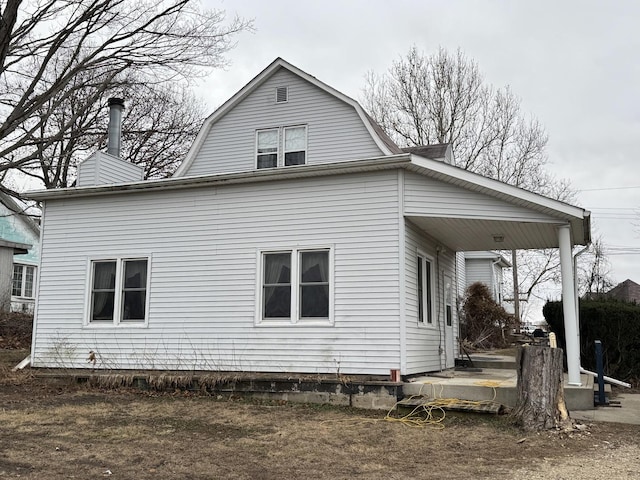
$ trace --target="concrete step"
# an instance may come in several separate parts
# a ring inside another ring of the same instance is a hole
[[[512,408],[517,404],[517,375],[515,370],[493,369],[487,369],[480,373],[471,372],[467,374],[462,372],[451,372],[450,378],[424,376],[404,384],[403,391],[404,396],[423,395],[435,399],[456,399],[474,401],[493,401]],[[581,375],[582,386],[567,385],[566,378],[564,389],[566,405],[569,410],[586,410],[594,408],[593,379],[587,375]]]

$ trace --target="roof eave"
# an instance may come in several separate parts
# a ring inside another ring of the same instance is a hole
[[[279,181],[294,178],[305,178],[317,176],[334,175],[364,171],[385,170],[406,167],[411,161],[410,155],[405,154],[390,156],[375,157],[367,159],[315,165],[293,166],[233,173],[217,174],[202,176],[172,178],[157,180],[149,180],[129,183],[47,190],[30,191],[24,196],[34,200],[48,200],[72,197],[94,196],[160,190],[170,190],[245,183],[255,183],[269,181]]]

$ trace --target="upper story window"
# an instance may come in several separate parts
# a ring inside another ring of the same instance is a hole
[[[298,125],[259,130],[256,133],[256,165],[258,169],[279,167],[284,166],[305,165],[307,158],[307,126],[303,125]]]
[[[108,322],[112,324],[129,323],[145,323],[147,316],[148,258],[126,258],[128,259],[96,260],[91,262],[91,272],[89,310],[89,323],[95,323]]]
[[[35,267],[26,265],[14,264],[13,268],[12,287],[12,296],[15,296],[27,298],[34,298]]]
[[[261,130],[257,132],[257,169],[276,167],[278,159],[279,129],[271,129],[269,130]]]
[[[301,165],[305,164],[306,154],[306,126],[298,126],[296,127],[288,127],[284,128],[284,162],[285,166],[296,165]]]

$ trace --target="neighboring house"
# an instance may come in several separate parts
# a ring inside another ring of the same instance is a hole
[[[388,375],[391,369],[407,375],[453,367],[457,349],[458,319],[455,299],[463,256],[456,252],[476,250],[560,247],[562,260],[571,259],[571,245],[590,242],[589,212],[452,166],[448,146],[431,146],[414,153],[401,151],[368,117],[357,102],[279,58],[207,118],[186,159],[171,179],[140,181],[140,171],[112,155],[100,153],[81,166],[79,187],[30,193],[44,204],[41,267],[32,350],[32,366],[84,368],[90,351],[95,352],[97,368],[204,370]],[[565,288],[573,288],[572,270],[564,268]],[[121,172],[115,178],[96,175],[97,171]]]
[[[614,298],[620,300],[627,302],[631,302],[640,303],[640,285],[634,282],[629,279],[627,279],[614,287],[605,294],[606,297]]]
[[[477,282],[484,283],[489,289],[494,300],[499,304],[504,306],[504,289],[503,270],[512,266],[500,253],[489,251],[483,251],[479,252],[464,252],[465,262],[465,287]]]
[[[33,312],[35,300],[35,289],[39,259],[39,239],[40,231],[39,226],[26,212],[27,207],[1,191],[0,194],[0,270],[1,274],[0,285],[1,310],[7,310],[27,312]]]

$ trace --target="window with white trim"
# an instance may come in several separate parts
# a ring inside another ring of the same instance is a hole
[[[91,261],[90,295],[89,302],[89,323],[110,323],[114,324],[131,323],[145,323],[147,316],[147,306],[148,274],[149,258],[119,258],[115,259],[95,260]]]
[[[13,268],[12,287],[12,296],[15,296],[25,298],[34,298],[35,267],[27,265],[14,264]]]
[[[284,162],[285,166],[298,165],[304,165],[306,158],[306,137],[306,126],[299,126],[295,127],[284,127]]]
[[[287,166],[304,165],[307,161],[307,125],[298,125],[257,130],[256,133],[256,168],[259,169]]]
[[[428,256],[419,254],[417,257],[417,287],[418,309],[418,322],[431,325],[433,324],[434,314],[434,279],[433,260]]]
[[[257,169],[277,167],[278,161],[279,131],[280,129],[270,129],[266,130],[258,130],[256,133]]]
[[[331,294],[332,278],[332,268],[331,249],[326,248],[312,249],[294,249],[261,253],[260,310],[259,321],[269,321],[289,323],[294,323],[317,320],[322,321],[330,321],[332,314]]]

